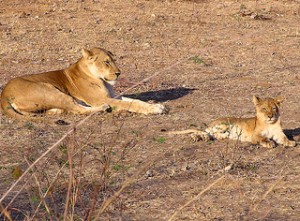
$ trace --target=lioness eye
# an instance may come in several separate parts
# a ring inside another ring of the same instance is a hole
[[[262,108],[262,111],[265,112],[266,112],[266,108]]]
[[[110,65],[110,61],[106,61],[104,62],[106,65]]]

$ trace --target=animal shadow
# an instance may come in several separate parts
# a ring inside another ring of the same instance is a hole
[[[153,100],[159,102],[163,102],[177,99],[187,95],[188,94],[197,89],[193,88],[178,87],[174,88],[155,91],[141,92],[143,93],[133,94],[128,94],[124,96],[135,99],[138,99],[144,101],[148,101]]]
[[[285,129],[283,130],[286,135],[289,139],[294,139],[300,135],[300,128],[297,128],[293,129]]]

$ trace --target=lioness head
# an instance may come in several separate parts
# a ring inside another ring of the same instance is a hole
[[[113,57],[112,53],[104,49],[98,48],[94,48],[90,51],[85,49],[82,49],[82,56],[83,56],[82,60],[86,67],[89,71],[92,76],[92,77],[99,78],[107,82],[112,85],[114,85],[115,84],[117,79],[120,74],[120,71],[116,65],[114,60]]]
[[[279,108],[281,103],[283,102],[283,98],[280,96],[273,99],[274,98],[260,98],[256,96],[253,96],[253,101],[256,107],[257,117],[262,120],[263,120],[267,123],[271,124],[276,123],[280,116]]]

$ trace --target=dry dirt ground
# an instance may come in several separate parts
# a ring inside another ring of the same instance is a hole
[[[68,220],[299,220],[300,214],[300,144],[294,148],[277,147],[273,149],[268,149],[246,143],[242,144],[230,141],[194,142],[187,136],[168,136],[165,131],[193,128],[202,128],[214,118],[225,115],[245,117],[255,115],[252,99],[253,94],[265,97],[281,94],[286,98],[282,108],[283,127],[288,135],[299,141],[300,125],[299,99],[300,89],[300,2],[295,0],[272,1],[206,0],[58,0],[23,0],[0,0],[0,91],[12,77],[66,67],[80,58],[80,48],[103,47],[115,53],[122,74],[115,90],[119,93],[148,77],[154,77],[124,93],[146,101],[163,103],[171,109],[167,115],[149,116],[127,113],[100,113],[88,119],[38,163],[16,186],[2,202],[2,210],[19,191],[19,194],[0,218],[0,220],[28,220],[56,220],[64,218]],[[0,133],[0,197],[4,194],[26,169],[34,161],[85,116],[66,116],[54,118],[45,118],[45,122],[38,123],[14,121],[1,115]],[[58,125],[53,122],[61,118],[70,125]],[[47,196],[41,201],[41,195]]]

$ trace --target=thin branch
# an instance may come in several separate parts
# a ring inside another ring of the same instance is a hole
[[[173,214],[168,220],[168,221],[172,221],[177,215],[179,212],[192,203],[200,198],[203,194],[209,190],[214,186],[225,178],[225,175],[224,175],[220,177],[211,184],[208,186],[198,194],[182,206],[175,211],[177,212],[173,213]]]

